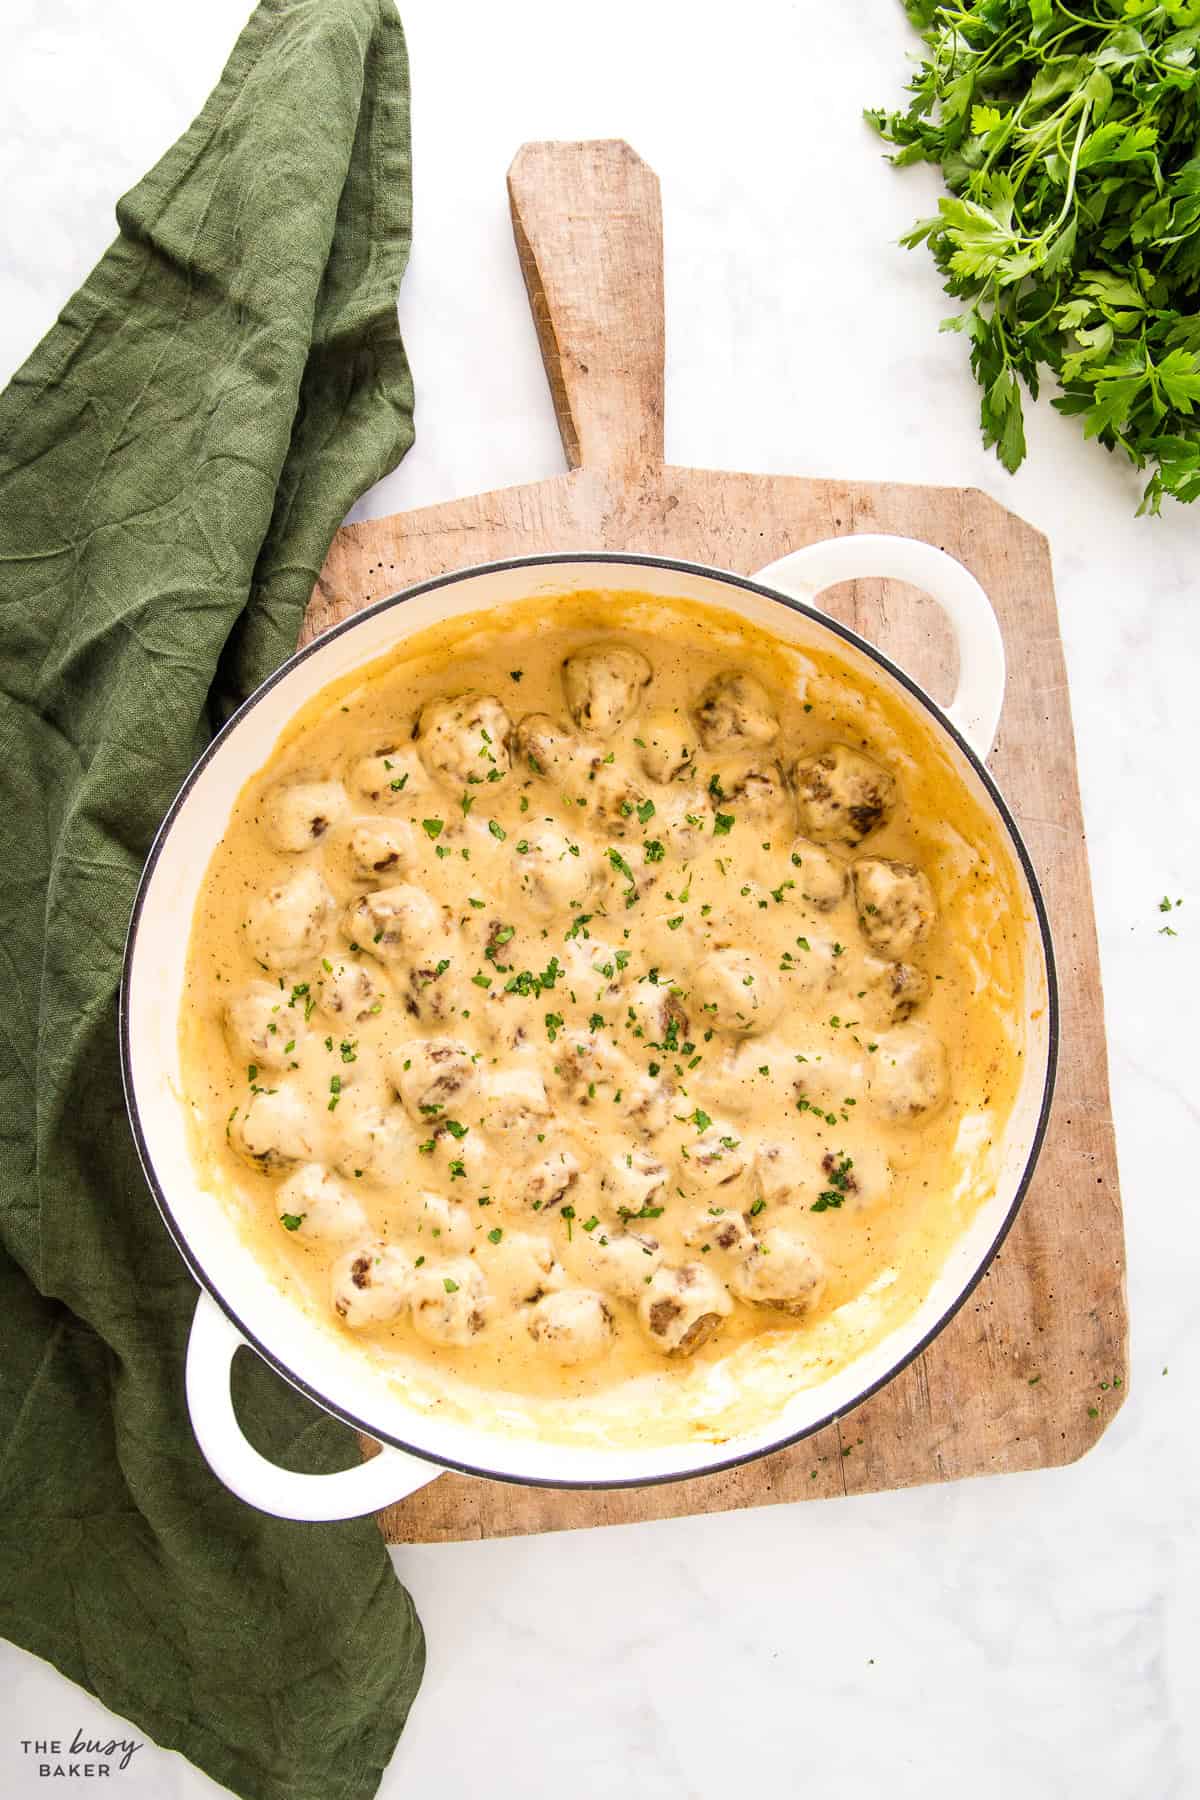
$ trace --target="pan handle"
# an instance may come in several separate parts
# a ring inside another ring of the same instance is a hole
[[[941,710],[982,761],[994,744],[1005,692],[1005,653],[1000,628],[985,591],[963,564],[940,549],[921,540],[896,535],[852,534],[808,545],[785,556],[757,572],[753,579],[815,606],[822,590],[837,583],[870,577],[905,581],[929,594],[941,607],[953,629],[959,653],[958,687],[953,700]]]
[[[321,1475],[292,1472],[267,1461],[244,1437],[233,1407],[230,1385],[232,1358],[247,1341],[206,1292],[199,1295],[187,1351],[186,1386],[188,1405],[197,1442],[214,1473],[237,1497],[267,1514],[294,1520],[325,1521],[347,1519],[380,1510],[431,1482],[442,1473],[441,1467],[384,1446],[378,1455],[348,1470]]]

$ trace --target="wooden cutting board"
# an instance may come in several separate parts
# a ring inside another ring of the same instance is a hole
[[[663,462],[664,336],[661,210],[657,178],[624,142],[526,144],[508,176],[514,232],[571,473],[556,478],[346,527],[337,535],[307,612],[304,641],[376,598],[453,568],[526,553],[604,549],[668,554],[748,574],[796,547],[837,533],[886,532],[925,538],[965,562],[991,596],[1008,648],[1008,690],[992,767],[1024,834],[1043,884],[1056,943],[1061,987],[1062,1049],[1055,1107],[1038,1170],[1014,1230],[977,1291],[927,1352],[871,1400],[800,1445],[732,1471],[674,1484],[593,1494],[490,1483],[449,1473],[380,1516],[389,1541],[447,1541],[649,1519],[1058,1465],[1077,1459],[1096,1441],[1125,1397],[1127,1333],[1122,1220],[1110,1113],[1100,975],[1066,678],[1046,540],[979,490],[815,480],[670,467]],[[886,650],[938,697],[949,697],[954,675],[950,637],[931,602],[900,584],[862,581],[826,594],[823,605]]]

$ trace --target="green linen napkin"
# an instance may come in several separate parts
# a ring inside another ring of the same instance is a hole
[[[0,401],[0,1629],[239,1794],[261,1800],[352,1800],[375,1793],[422,1676],[423,1634],[372,1521],[314,1526],[272,1521],[231,1498],[199,1458],[183,1402],[183,1355],[196,1289],[159,1219],[140,1171],[123,1109],[115,1030],[117,984],[134,887],[157,822],[213,728],[290,650],[332,533],[355,497],[401,458],[411,442],[412,389],[394,311],[410,238],[407,60],[392,0],[265,0],[249,21],[214,94],[188,133],[118,206],[120,235]],[[356,1460],[352,1436],[246,1355],[236,1381],[239,1414],[264,1452],[292,1467],[328,1471]]]

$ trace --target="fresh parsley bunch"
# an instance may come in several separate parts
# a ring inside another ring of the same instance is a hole
[[[1053,372],[1062,391],[1052,403],[1065,414],[1082,415],[1085,434],[1151,471],[1140,511],[1159,512],[1164,493],[1191,502],[1200,492],[1200,313],[1200,0],[962,0],[957,4],[906,0],[906,10],[923,35],[928,53],[911,82],[907,111],[868,111],[867,118],[897,150],[895,164],[938,163],[951,193],[902,240],[908,247],[927,241],[948,292],[968,303],[942,326],[970,336],[972,368],[982,388],[982,437],[1011,471],[1026,455],[1020,383],[1036,398],[1043,368]]]

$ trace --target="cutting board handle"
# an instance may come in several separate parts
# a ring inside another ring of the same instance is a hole
[[[535,142],[522,145],[509,169],[508,186],[514,234],[568,464],[626,477],[663,462],[665,328],[664,324],[662,218],[659,182],[652,170],[621,139],[577,142]]]

